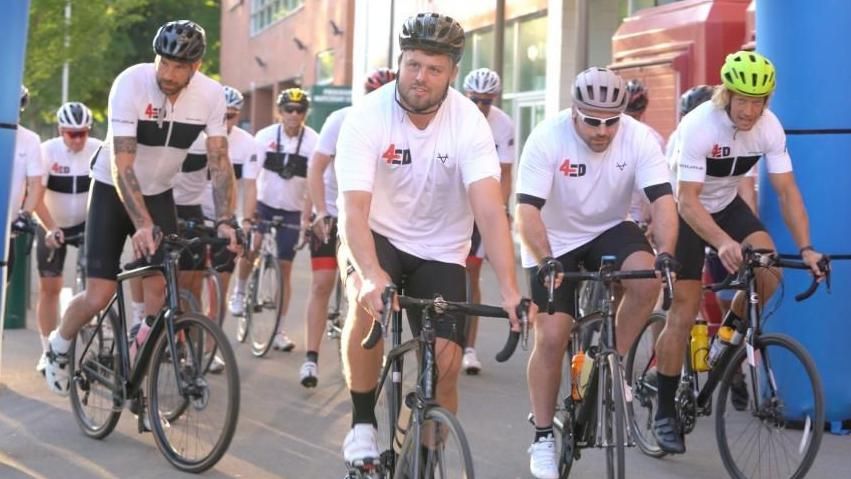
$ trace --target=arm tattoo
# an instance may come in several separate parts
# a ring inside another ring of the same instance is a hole
[[[113,149],[115,154],[122,153],[131,154],[135,155],[137,148],[137,142],[136,138],[130,137],[113,137]]]
[[[131,165],[118,172],[117,191],[124,205],[133,224],[138,228],[144,225],[146,216],[148,216],[139,182]]]
[[[233,204],[235,179],[233,169],[230,164],[227,141],[226,137],[209,137],[206,144],[207,148],[208,161],[213,189],[213,196],[216,215],[217,219],[227,219],[233,217]]]

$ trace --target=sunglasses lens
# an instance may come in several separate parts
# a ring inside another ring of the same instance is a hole
[[[305,112],[305,109],[300,107],[284,107],[284,111],[287,113],[291,113],[295,112],[301,114]]]
[[[492,104],[493,99],[487,98],[480,98],[474,97],[470,99],[474,102],[474,103],[488,105]]]

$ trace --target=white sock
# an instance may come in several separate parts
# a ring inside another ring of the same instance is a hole
[[[48,338],[50,346],[55,353],[63,354],[68,352],[71,344],[71,340],[67,340],[61,337],[57,329],[51,332]]]
[[[247,279],[245,279],[237,278],[235,290],[235,293],[240,294],[244,294],[245,292],[246,287],[247,283]]]
[[[145,315],[145,307],[144,302],[131,302],[132,320],[131,327],[141,322]]]
[[[49,349],[49,341],[48,336],[40,336],[41,343],[43,351],[43,352],[47,352]]]

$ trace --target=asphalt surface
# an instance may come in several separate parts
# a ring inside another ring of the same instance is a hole
[[[326,339],[320,358],[320,377],[317,389],[305,389],[298,383],[298,371],[304,356],[303,319],[309,282],[309,263],[304,253],[295,260],[293,304],[286,324],[298,347],[292,353],[272,352],[264,359],[253,358],[247,346],[235,344],[241,379],[242,405],[235,438],[225,457],[203,476],[211,478],[342,478],[345,472],[339,448],[350,424],[350,403],[334,345]],[[135,418],[126,409],[115,431],[102,441],[89,439],[81,433],[72,415],[68,399],[51,394],[33,368],[41,351],[31,310],[27,329],[6,330],[3,340],[3,365],[0,390],[0,478],[167,478],[190,476],[174,469],[161,456],[150,434],[137,434]],[[472,448],[478,478],[529,478],[527,452],[534,431],[526,421],[529,406],[525,375],[528,352],[519,350],[508,363],[499,364],[492,358],[505,341],[506,324],[494,319],[481,322],[478,348],[484,365],[481,375],[460,378],[461,402],[459,416]],[[702,418],[687,440],[688,454],[659,460],[643,456],[636,448],[627,451],[627,477],[711,479],[727,477],[715,443],[713,418]],[[826,435],[816,463],[807,478],[851,478],[850,438]],[[599,450],[586,450],[574,467],[571,477],[604,477],[606,460]],[[486,265],[483,275],[484,302],[497,303],[495,277]],[[225,323],[225,332],[233,338],[235,324],[231,319]]]

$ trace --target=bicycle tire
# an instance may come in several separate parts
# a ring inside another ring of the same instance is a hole
[[[568,479],[573,464],[576,456],[576,443],[574,431],[574,420],[573,413],[564,408],[556,411],[553,423],[558,454],[558,467],[559,479]]]
[[[173,377],[168,387],[160,378],[163,373],[174,374],[174,366],[169,347],[167,333],[160,334],[154,348],[149,371],[148,386],[149,407],[147,412],[156,445],[168,462],[181,471],[193,473],[200,473],[214,466],[226,452],[233,438],[239,416],[240,396],[239,375],[235,357],[226,337],[219,326],[204,316],[196,313],[186,313],[174,319],[175,339],[179,350],[177,359],[181,382],[189,386],[177,400],[186,400],[188,405],[183,413],[165,424],[160,409],[168,391],[176,392],[176,381]],[[223,373],[214,375],[199,367],[203,362],[208,335],[214,339],[218,351],[225,363]],[[213,438],[209,441],[209,450],[197,457],[187,457],[186,451],[199,451],[199,447],[187,444],[193,439],[201,440],[201,436]],[[221,418],[221,427],[217,435],[203,435],[202,431],[211,430],[212,422]],[[184,440],[173,440],[172,436],[185,429]],[[205,419],[194,418],[194,412],[210,412]],[[213,389],[218,385],[224,388],[221,396],[214,394]]]
[[[80,330],[71,345],[68,353],[71,360],[69,364],[69,373],[71,380],[69,396],[75,419],[85,435],[94,439],[102,439],[108,436],[116,427],[122,411],[121,407],[115,403],[113,388],[94,380],[85,370],[97,367],[99,374],[110,373],[114,381],[118,382],[119,372],[119,363],[114,341],[107,341],[102,333],[102,329],[87,323]],[[92,343],[86,355],[85,367],[81,367],[85,358],[77,358],[77,349],[83,347],[94,336]],[[101,405],[94,408],[100,412],[97,416],[87,411],[93,399]],[[104,391],[99,393],[92,390],[99,385]],[[110,317],[103,321],[111,321]]]
[[[625,414],[623,386],[623,376],[618,358],[614,353],[607,356],[607,364],[605,370],[605,381],[600,383],[603,387],[605,411],[603,415],[603,431],[605,444],[607,469],[607,478],[612,479],[623,479],[625,475]]]
[[[341,365],[342,363],[342,331],[344,327],[348,308],[348,304],[342,281],[338,275],[331,299],[332,305],[328,312],[328,316],[326,336],[330,337],[336,344],[336,348]]]
[[[414,471],[413,453],[421,453],[415,450],[415,435],[409,432],[406,437],[399,456],[399,462],[393,477],[397,479],[474,479],[473,461],[468,442],[459,421],[450,411],[438,406],[430,406],[425,409],[423,424],[414,430],[421,431],[425,445],[435,434],[431,433],[436,427],[439,432],[438,436],[443,436],[442,447],[437,448],[425,446],[421,446],[429,451],[420,458],[421,471]],[[457,450],[453,453],[447,453],[446,444],[453,444]]]
[[[632,401],[627,401],[627,417],[632,427],[632,436],[641,451],[646,455],[657,458],[663,457],[667,454],[659,447],[652,430],[657,403],[657,387],[646,380],[646,372],[650,370],[652,366],[651,361],[655,361],[655,339],[654,328],[659,324],[664,325],[666,320],[665,314],[657,311],[651,314],[629,351],[626,360],[624,374],[628,385],[631,389]]]
[[[201,305],[197,297],[190,290],[183,288],[179,288],[179,301],[182,307],[186,308],[186,312],[202,313]]]
[[[212,320],[223,326],[225,315],[225,293],[223,290],[223,284],[220,273],[210,266],[204,272],[202,281],[202,297],[200,303],[204,314]]]
[[[779,474],[780,464],[772,471],[770,464],[768,477],[761,470],[757,477],[785,478],[796,479],[804,477],[812,465],[818,452],[822,438],[825,418],[824,399],[821,379],[813,360],[804,347],[794,339],[784,334],[761,334],[757,339],[754,354],[754,368],[757,372],[757,381],[745,379],[749,387],[748,407],[741,413],[729,407],[728,398],[734,373],[747,359],[747,351],[744,346],[735,353],[724,371],[716,400],[716,437],[722,461],[730,476],[737,479],[747,479],[755,476],[743,471],[733,454],[738,453],[740,458],[751,447],[757,447],[760,453],[766,450],[770,453],[775,444],[768,447],[758,447],[754,440],[731,444],[727,439],[727,429],[743,417],[755,420],[758,428],[768,428],[768,434],[759,434],[757,438],[778,439],[782,434],[788,422],[782,409],[783,399],[763,400],[764,404],[759,409],[755,409],[755,400],[760,389],[753,390],[755,383],[761,383],[768,387],[770,380],[780,388],[795,389],[797,395],[805,392],[801,389],[808,383],[812,393],[811,404],[806,400],[809,411],[803,422],[805,431],[801,443],[788,442],[793,446],[791,451],[780,444],[774,454],[782,454],[787,466],[795,451],[801,459],[798,467],[787,475]],[[803,384],[800,379],[788,381],[789,358],[799,362],[801,370],[808,377]],[[785,359],[784,365],[788,371],[784,374],[775,374],[769,363],[780,360]],[[760,457],[756,463],[760,468],[764,464]],[[805,439],[809,439],[803,453],[802,446]],[[752,369],[747,367],[748,375],[752,375]],[[772,403],[770,408],[763,409],[768,403]],[[771,346],[770,353],[765,352]],[[764,376],[758,376],[761,371]]]
[[[280,323],[284,300],[283,279],[281,268],[277,258],[271,255],[263,255],[260,260],[256,277],[253,269],[247,296],[247,302],[245,310],[245,315],[250,327],[248,333],[251,339],[252,354],[256,357],[264,357],[271,348]],[[263,328],[257,328],[261,317],[257,315],[265,310],[274,312],[274,317],[270,320],[265,322],[272,326],[268,331]],[[275,291],[274,296],[268,297],[270,290]],[[272,284],[266,283],[271,280]],[[269,273],[268,278],[265,273]]]

